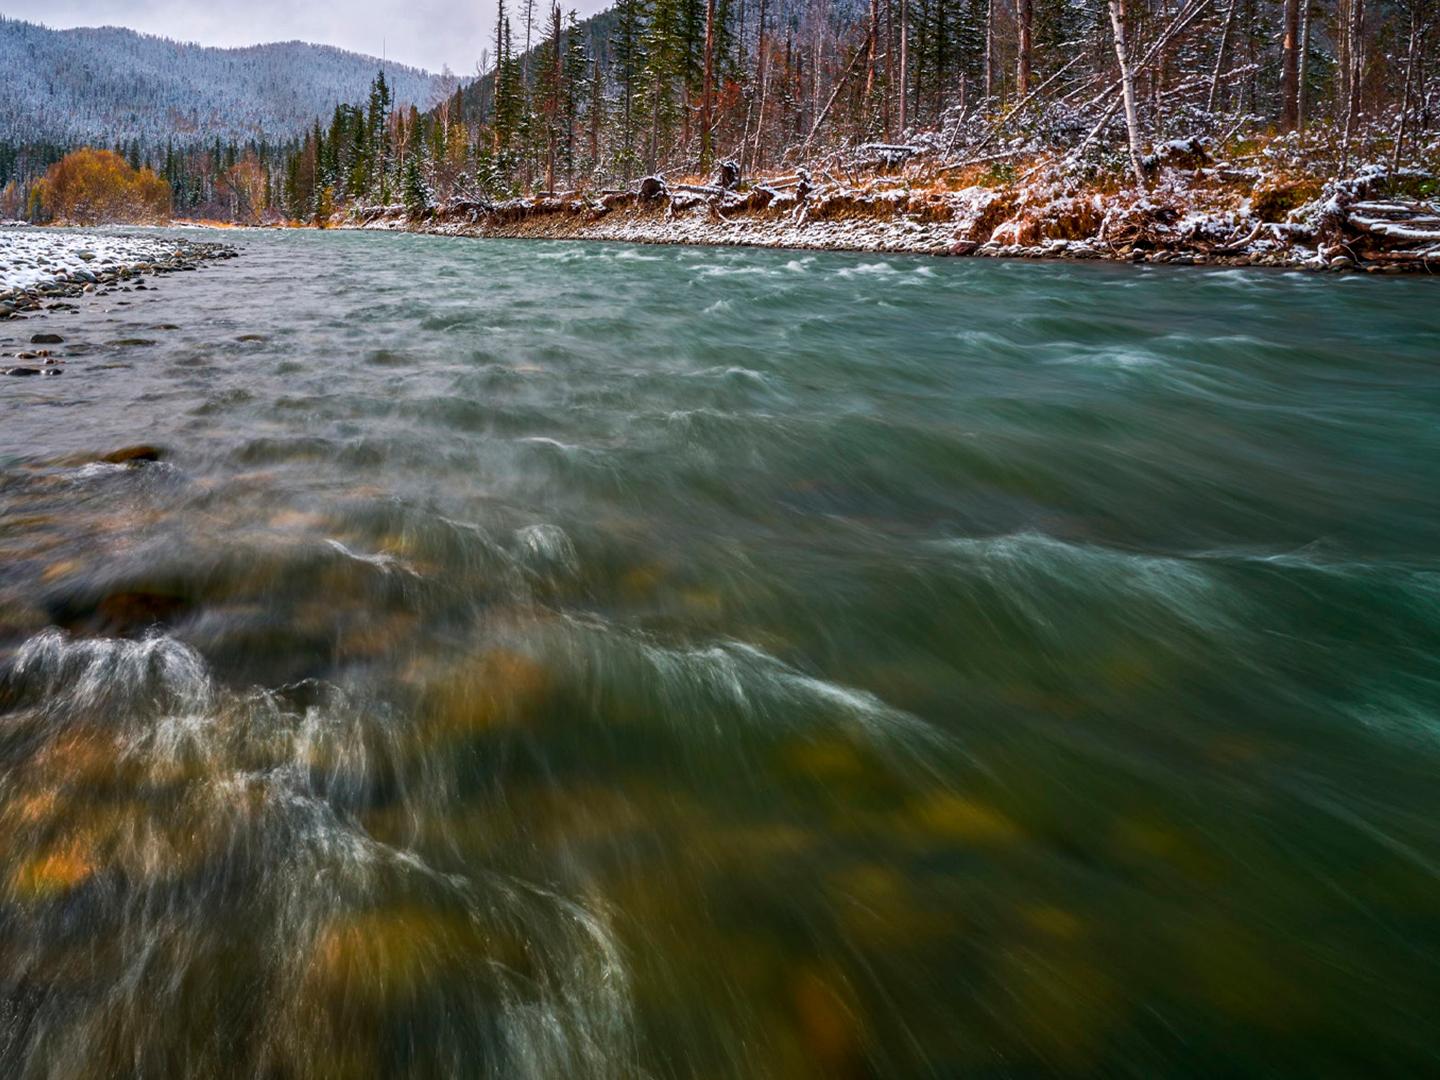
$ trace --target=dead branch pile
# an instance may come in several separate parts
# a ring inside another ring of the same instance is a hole
[[[1405,196],[1404,191],[1433,185],[1433,177],[1417,170],[1385,170],[1373,167],[1350,179],[1329,184],[1321,199],[1300,216],[1318,245],[1318,255],[1330,265],[1338,268],[1367,263],[1414,269],[1440,268],[1440,200]]]

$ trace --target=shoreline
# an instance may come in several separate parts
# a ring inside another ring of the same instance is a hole
[[[1019,259],[1030,261],[1101,261],[1120,264],[1157,264],[1318,270],[1323,269],[1269,253],[1217,255],[1200,251],[1113,251],[1080,241],[1061,240],[1043,245],[977,243],[967,249],[955,239],[953,222],[940,225],[901,218],[900,226],[881,218],[801,222],[744,218],[718,222],[693,218],[664,220],[663,215],[629,215],[617,220],[587,221],[584,209],[561,211],[546,210],[518,222],[494,223],[437,216],[418,221],[403,215],[384,214],[327,226],[337,231],[381,231],[452,237],[604,242],[645,245],[744,248],[861,254]]]
[[[1043,188],[973,186],[954,190],[913,188],[899,181],[860,188],[834,182],[811,188],[807,177],[780,183],[759,183],[745,191],[646,179],[634,191],[536,196],[489,203],[457,201],[416,216],[400,206],[357,208],[335,214],[325,228],[501,239],[587,240],[655,245],[686,245],[888,254],[1294,269],[1315,272],[1359,271],[1374,274],[1434,273],[1440,266],[1440,231],[1432,227],[1438,209],[1425,198],[1397,198],[1384,192],[1392,177],[1377,172],[1332,182],[1283,214],[1256,215],[1249,204],[1176,179],[1149,192],[1104,193],[1065,186]]]
[[[23,243],[0,247],[9,265],[0,264],[0,324],[70,307],[66,301],[119,288],[144,288],[139,279],[198,270],[203,263],[237,258],[240,252],[231,245],[205,241],[102,234],[93,228],[60,226],[3,233],[4,238],[23,237]]]

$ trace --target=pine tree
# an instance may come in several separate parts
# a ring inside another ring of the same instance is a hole
[[[413,219],[423,217],[433,209],[434,202],[431,190],[425,176],[424,154],[419,144],[406,157],[402,175],[402,200],[407,214]]]
[[[619,0],[614,9],[616,24],[610,43],[612,72],[619,89],[619,99],[615,117],[616,123],[614,165],[620,176],[628,178],[633,175],[637,165],[643,104],[641,100],[648,63],[645,41],[648,22],[647,0]]]

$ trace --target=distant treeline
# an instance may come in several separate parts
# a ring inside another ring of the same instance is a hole
[[[1268,148],[1324,177],[1382,158],[1387,165],[1440,158],[1440,5],[1433,0],[760,0],[625,0],[585,23],[553,6],[498,0],[494,50],[479,78],[427,112],[395,110],[382,78],[366,103],[338,109],[328,129],[317,126],[287,165],[282,202],[288,216],[306,219],[343,203],[402,204],[415,215],[455,198],[484,200],[522,193],[618,186],[650,173],[706,177],[719,160],[734,161],[745,176],[808,166],[840,172],[858,156],[899,160],[916,147],[953,162],[1016,160],[1038,154],[1144,184],[1160,143],[1198,138],[1264,157]]]
[[[624,0],[588,21],[534,1],[498,0],[495,39],[471,85],[442,87],[431,109],[398,108],[383,72],[365,101],[342,106],[294,145],[231,145],[184,153],[135,146],[116,149],[134,165],[151,167],[172,186],[175,214],[245,220],[322,218],[341,205],[403,205],[417,215],[455,198],[480,201],[530,191],[614,186],[654,172],[705,175],[718,160],[733,160],[746,175],[799,166],[842,169],[846,154],[867,146],[882,157],[921,145],[952,160],[999,161],[1042,153],[1144,184],[1152,147],[1181,137],[1252,143],[1256,155],[1276,139],[1285,153],[1323,176],[1383,157],[1391,165],[1440,154],[1440,5],[1433,0]],[[28,209],[24,188],[58,148],[0,146],[0,207]]]
[[[106,150],[133,171],[149,170],[166,184],[171,197],[167,216],[256,223],[284,217],[278,177],[283,176],[286,163],[299,151],[300,142],[287,146],[261,142],[217,144],[205,149],[178,150],[171,146],[156,150],[135,143]],[[0,141],[0,219],[20,219],[43,223],[54,215],[44,202],[41,182],[47,171],[76,149],[52,144],[17,145]]]

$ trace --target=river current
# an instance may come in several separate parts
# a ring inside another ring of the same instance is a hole
[[[1440,296],[1432,282],[1277,273],[293,232],[233,234],[243,258],[0,328],[0,353],[57,332],[62,378],[0,379],[0,1074],[9,1077],[562,1077],[679,1078],[1426,1075],[1440,1058]],[[142,443],[160,460],[101,460]]]

